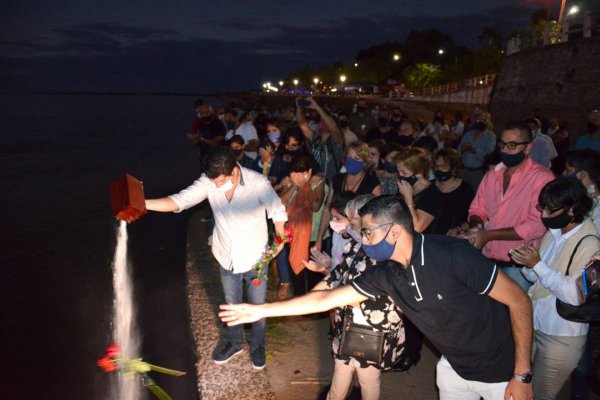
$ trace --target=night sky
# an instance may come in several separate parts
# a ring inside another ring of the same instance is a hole
[[[302,1],[280,0],[219,1],[83,0],[7,0],[0,5],[0,90],[5,92],[58,91],[169,92],[209,92],[254,89],[266,80],[277,81],[293,70],[307,65],[318,66],[338,61],[351,62],[359,49],[387,41],[402,42],[409,31],[436,28],[452,36],[457,44],[478,47],[478,37],[484,26],[498,26],[505,34],[514,28],[525,28],[533,10],[550,5],[556,15],[560,0],[441,0],[387,1],[374,0]]]

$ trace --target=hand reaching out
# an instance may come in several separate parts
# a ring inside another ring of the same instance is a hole
[[[219,318],[229,326],[237,325],[247,323],[251,323],[261,319],[259,308],[255,305],[241,303],[243,304],[223,304],[219,306],[220,310],[219,314]]]

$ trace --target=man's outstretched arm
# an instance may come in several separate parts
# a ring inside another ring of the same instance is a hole
[[[346,285],[333,290],[315,291],[310,292],[302,296],[285,301],[261,304],[260,305],[244,304],[226,304],[220,305],[219,317],[230,326],[235,325],[254,322],[263,318],[282,316],[312,314],[326,311],[330,309],[364,301],[367,297],[359,293],[351,285]]]

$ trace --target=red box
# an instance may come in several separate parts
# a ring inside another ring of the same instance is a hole
[[[142,182],[127,173],[111,183],[110,189],[111,193],[111,204],[114,216],[118,219],[129,222],[133,222],[142,216],[147,212],[145,205],[145,200]]]

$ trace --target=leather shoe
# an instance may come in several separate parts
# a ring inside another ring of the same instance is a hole
[[[421,355],[417,353],[416,357],[413,357],[409,355],[405,354],[403,354],[397,362],[391,369],[390,371],[397,372],[403,372],[407,371],[414,365],[416,366],[420,359]]]

